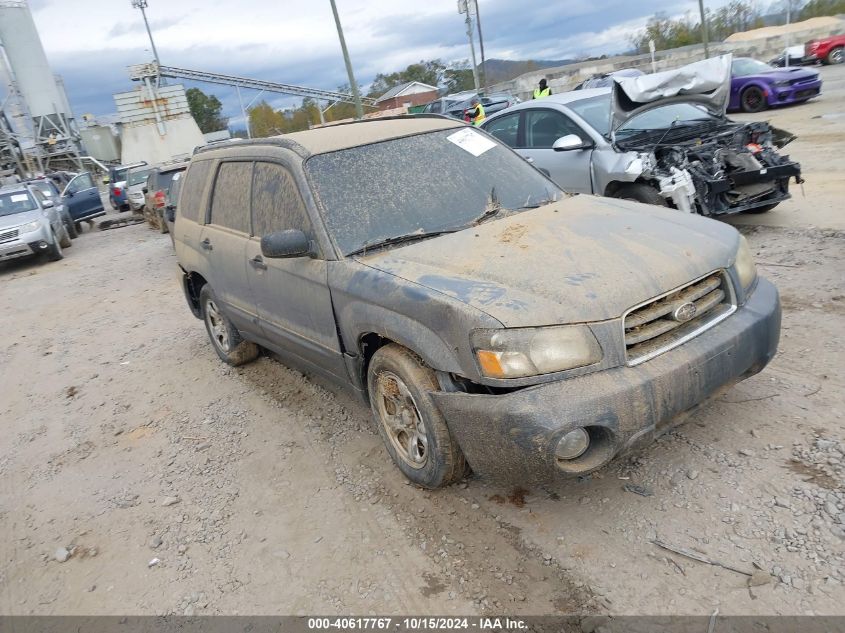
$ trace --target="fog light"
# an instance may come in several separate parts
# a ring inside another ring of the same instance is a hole
[[[39,248],[43,250],[48,248],[49,244],[43,241],[40,241],[38,245]]]
[[[588,433],[582,428],[577,428],[564,435],[559,441],[555,450],[555,454],[558,459],[567,460],[572,460],[582,455],[588,448],[590,441]]]

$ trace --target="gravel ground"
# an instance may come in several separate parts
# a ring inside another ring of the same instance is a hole
[[[222,366],[209,345],[203,327],[184,306],[170,240],[141,225],[82,235],[60,263],[15,262],[0,266],[0,323],[6,343],[0,350],[2,441],[0,445],[0,613],[19,614],[597,613],[700,614],[842,614],[845,601],[845,529],[843,335],[845,331],[845,235],[827,207],[843,195],[841,151],[844,116],[813,119],[842,112],[842,89],[808,105],[763,115],[815,142],[790,149],[807,171],[806,193],[768,215],[738,218],[765,274],[783,293],[784,319],[780,354],[764,372],[730,389],[644,451],[585,478],[551,488],[507,489],[473,478],[436,493],[410,487],[390,463],[365,409],[344,394],[286,368],[270,356],[237,370]],[[844,89],[845,68],[825,69],[827,81]],[[829,134],[812,137],[822,123]]]

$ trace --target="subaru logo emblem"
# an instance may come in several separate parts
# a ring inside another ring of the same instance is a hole
[[[689,302],[682,304],[675,309],[672,314],[672,318],[676,321],[681,323],[686,322],[694,318],[697,312],[696,304]]]

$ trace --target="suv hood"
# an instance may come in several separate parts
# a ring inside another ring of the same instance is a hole
[[[629,308],[734,262],[739,236],[733,227],[695,215],[633,202],[583,195],[481,224],[477,227],[356,258],[361,263],[440,292],[479,309],[511,328],[605,320],[619,317]]]
[[[18,226],[37,220],[45,220],[44,214],[41,211],[36,209],[36,210],[27,211],[10,215],[0,216],[0,229],[4,229]]]
[[[614,132],[628,120],[651,109],[672,103],[682,102],[699,104],[706,107],[708,111],[717,116],[725,116],[730,94],[732,55],[730,54],[693,63],[673,70],[633,77],[613,77],[611,100],[611,131]]]

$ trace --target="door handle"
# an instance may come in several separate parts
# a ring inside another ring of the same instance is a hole
[[[256,256],[248,261],[253,268],[260,270],[267,270],[267,266],[264,262],[262,256]]]
[[[208,238],[205,238],[200,244],[201,247],[205,250],[209,250],[209,251],[213,250],[212,244]]]

